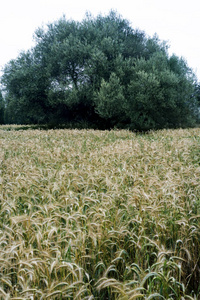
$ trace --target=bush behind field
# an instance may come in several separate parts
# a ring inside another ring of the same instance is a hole
[[[200,129],[178,130],[164,130],[141,135],[129,131],[67,130],[24,130],[16,131],[16,125],[9,131],[3,125],[0,129],[0,160],[1,164],[0,183],[0,250],[0,292],[2,298],[68,299],[194,299],[200,295],[199,289],[200,263],[199,259],[200,245],[200,193],[199,189],[200,167],[199,151],[200,147]]]

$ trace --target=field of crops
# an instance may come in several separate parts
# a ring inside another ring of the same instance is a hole
[[[165,130],[143,134],[138,134],[128,131],[60,130],[21,130],[15,126],[11,127],[1,126],[0,133],[0,299],[97,299],[101,300],[112,299],[128,300],[137,299],[200,299],[200,138],[200,129],[172,130]]]

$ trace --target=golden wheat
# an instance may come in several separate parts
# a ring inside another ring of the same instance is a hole
[[[137,134],[129,131],[59,130],[29,130],[20,130],[19,126],[0,126],[0,299],[158,299],[194,299],[200,296],[200,286],[198,282],[200,274],[200,146],[200,129],[163,130],[146,134]]]

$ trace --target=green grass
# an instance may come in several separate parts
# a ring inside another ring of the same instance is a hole
[[[7,126],[0,126],[0,299],[168,299],[198,299],[200,293],[200,129],[176,130],[164,130],[141,135],[126,131],[68,130],[17,130],[20,126],[13,126],[10,131]]]

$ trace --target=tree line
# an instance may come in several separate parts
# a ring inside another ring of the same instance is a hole
[[[88,14],[81,22],[68,20],[64,17],[53,23],[49,24],[44,28],[37,29],[34,34],[35,46],[28,51],[22,53],[15,59],[10,61],[4,68],[1,80],[4,91],[4,98],[0,93],[0,123],[31,124],[81,124],[86,127],[104,128],[126,128],[138,130],[185,127],[195,126],[199,119],[199,102],[200,89],[196,78],[184,59],[168,54],[168,45],[156,36],[148,37],[144,32],[137,29],[133,29],[130,23],[112,10],[107,16],[99,15],[95,18]]]

